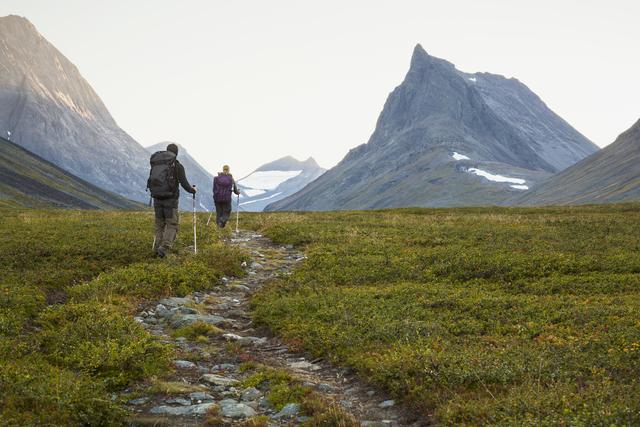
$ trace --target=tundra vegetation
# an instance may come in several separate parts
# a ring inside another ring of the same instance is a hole
[[[294,273],[263,290],[253,301],[256,319],[302,349],[357,369],[364,378],[406,402],[437,425],[511,425],[632,426],[640,423],[640,205],[624,205],[515,209],[487,208],[447,209],[410,209],[358,212],[260,214],[250,218],[250,226],[265,233],[277,243],[303,246],[308,258]]]
[[[355,368],[363,378],[407,403],[435,425],[640,425],[640,227],[639,204],[594,207],[509,209],[493,208],[443,209],[407,209],[361,212],[245,214],[242,226],[259,230],[280,244],[296,244],[309,256],[292,274],[281,278],[262,290],[252,301],[257,321],[283,336],[292,346]],[[0,419],[7,425],[119,425],[125,421],[121,390],[143,380],[154,384],[165,395],[181,384],[162,382],[174,349],[158,343],[132,318],[140,302],[212,288],[223,275],[243,275],[240,263],[247,255],[223,243],[214,227],[200,230],[198,256],[179,245],[179,255],[160,261],[150,255],[152,220],[151,212],[97,212],[65,210],[26,210],[0,202]],[[277,406],[296,395],[317,425],[340,425],[342,417],[285,373],[249,366],[247,384],[273,383],[269,397]],[[196,325],[174,331],[177,336],[204,343],[216,339],[219,330]],[[183,215],[180,242],[190,242],[190,215]]]
[[[137,381],[159,375],[168,370],[172,350],[151,336],[132,318],[139,302],[171,295],[180,296],[196,290],[208,290],[224,275],[241,275],[240,262],[247,256],[220,242],[215,228],[203,229],[199,242],[202,248],[196,256],[187,256],[188,251],[178,243],[179,254],[162,261],[151,257],[151,240],[153,224],[153,212],[106,212],[63,210],[25,210],[8,207],[6,203],[0,210],[0,264],[3,268],[0,280],[0,417],[3,425],[118,425],[124,423],[126,414],[114,393]],[[180,242],[190,242],[190,216],[184,216]]]

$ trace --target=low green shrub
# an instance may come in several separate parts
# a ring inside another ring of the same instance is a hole
[[[38,336],[43,354],[54,364],[73,369],[102,380],[109,389],[125,386],[136,380],[160,373],[169,363],[170,350],[145,331],[143,327],[129,316],[125,315],[115,307],[94,302],[72,303],[51,307],[43,312],[39,320],[40,332]]]
[[[295,271],[255,295],[252,302],[257,323],[267,326],[297,347],[357,369],[362,376],[412,406],[431,423],[445,425],[640,425],[640,407],[637,401],[640,373],[640,233],[640,209],[635,205],[521,209],[481,208],[457,209],[402,209],[370,212],[272,213],[247,218],[248,224],[280,243],[298,244],[309,256]]]

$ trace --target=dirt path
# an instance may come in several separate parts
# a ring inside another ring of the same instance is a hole
[[[161,383],[165,390],[159,394],[157,383],[155,393],[139,389],[137,398],[128,402],[134,413],[131,419],[132,425],[161,425],[194,426],[205,425],[206,414],[213,405],[219,408],[220,422],[230,425],[243,422],[255,416],[265,416],[269,426],[300,425],[308,420],[295,404],[286,405],[282,412],[273,407],[265,397],[269,390],[241,387],[240,382],[252,373],[239,369],[243,361],[251,360],[272,368],[283,369],[299,379],[325,401],[334,403],[353,416],[363,426],[409,426],[407,411],[382,394],[363,383],[348,369],[335,367],[321,360],[307,360],[303,355],[292,352],[284,343],[253,328],[249,302],[251,294],[278,275],[287,274],[305,257],[292,247],[276,246],[268,239],[253,232],[242,231],[229,242],[245,249],[251,254],[252,259],[247,266],[247,275],[242,278],[224,278],[219,286],[207,293],[194,293],[184,298],[168,298],[145,308],[136,319],[165,342],[176,344],[179,359],[174,361],[176,369],[167,383]],[[194,342],[171,336],[175,329],[203,321],[224,330],[209,342]]]

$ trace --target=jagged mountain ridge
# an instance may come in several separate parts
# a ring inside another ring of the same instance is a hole
[[[187,178],[192,185],[196,185],[198,189],[196,203],[198,210],[213,210],[213,197],[212,190],[213,176],[193,158],[183,146],[174,142],[179,147],[178,156],[177,158],[185,168]],[[190,209],[192,205],[192,196],[181,189],[180,194],[180,204],[184,209]],[[152,154],[158,151],[164,151],[171,142],[167,141],[155,144],[146,148],[148,153]]]
[[[486,73],[467,74],[457,70],[453,64],[427,54],[418,44],[413,53],[409,70],[404,80],[389,96],[379,117],[374,131],[368,142],[351,150],[341,162],[318,179],[294,195],[268,206],[266,210],[311,210],[362,209],[407,206],[454,206],[499,204],[595,151],[597,147],[555,114],[528,88],[516,80]],[[453,154],[460,154],[465,158],[455,159]],[[492,181],[488,177],[500,177]]]
[[[243,210],[257,212],[262,211],[268,204],[293,194],[323,174],[326,170],[318,165],[316,161],[311,157],[304,161],[298,160],[291,156],[287,156],[263,165],[247,176],[237,180],[241,193],[240,206]]]
[[[640,119],[632,127],[620,135],[613,143],[538,185],[529,192],[515,199],[511,204],[526,205],[586,204],[597,203],[608,203],[632,201],[640,200]]]
[[[99,97],[73,64],[38,32],[26,18],[11,15],[0,18],[0,117],[0,135],[9,136],[12,141],[75,175],[100,187],[139,201],[146,200],[145,188],[148,171],[148,152],[118,126]]]
[[[88,209],[142,209],[143,205],[127,199],[114,193],[108,192],[73,175],[50,162],[13,143],[6,139],[0,137],[0,202],[8,203],[19,206],[33,208],[54,207]]]

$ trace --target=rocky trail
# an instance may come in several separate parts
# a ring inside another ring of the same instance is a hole
[[[381,393],[361,382],[351,370],[334,366],[320,359],[310,360],[302,354],[296,353],[281,341],[254,327],[249,306],[251,295],[262,286],[279,275],[289,274],[290,270],[305,257],[291,246],[278,246],[259,234],[242,230],[228,242],[242,247],[251,254],[246,276],[241,278],[223,278],[219,286],[207,293],[197,292],[182,298],[176,297],[164,299],[144,307],[136,319],[164,342],[175,345],[177,358],[174,362],[175,371],[163,380],[165,390],[140,388],[127,403],[132,410],[131,425],[159,425],[191,426],[212,425],[211,414],[217,414],[213,425],[240,425],[255,417],[260,417],[262,423],[249,425],[288,426],[302,425],[309,421],[302,408],[294,402],[275,408],[267,397],[270,391],[268,381],[255,387],[244,387],[242,382],[253,373],[243,368],[243,361],[285,371],[322,400],[334,405],[353,417],[363,427],[421,425],[408,420],[408,411]],[[175,336],[174,330],[191,325],[204,323],[220,329],[211,341],[191,340]]]

